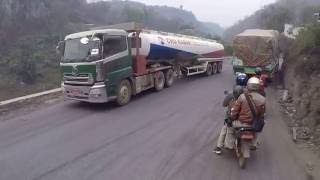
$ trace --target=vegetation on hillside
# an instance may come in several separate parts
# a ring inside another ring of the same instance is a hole
[[[226,30],[224,34],[224,38],[227,42],[231,43],[234,36],[235,35],[240,33],[247,29],[252,29],[256,28],[263,29],[273,29],[283,33],[285,24],[293,24],[296,26],[302,26],[311,22],[314,21],[314,17],[313,13],[315,12],[315,6],[320,5],[320,0],[278,0],[276,3],[266,6],[256,12],[252,15],[240,21],[231,27]]]
[[[289,50],[285,65],[285,86],[290,92],[293,98],[293,101],[297,110],[296,115],[293,120],[294,127],[295,126],[303,127],[306,131],[305,135],[317,145],[320,146],[320,109],[320,91],[319,93],[320,85],[320,23],[309,25],[299,35]]]

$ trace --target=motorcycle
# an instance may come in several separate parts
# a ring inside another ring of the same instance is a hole
[[[237,156],[240,168],[245,168],[246,162],[250,157],[250,151],[254,141],[256,137],[255,131],[253,127],[238,127],[236,124],[230,126],[234,126],[233,127],[232,137],[229,136],[225,138],[229,138],[230,145],[232,146],[233,143],[233,149],[235,150],[236,156]],[[227,96],[231,93],[225,89],[224,94]],[[229,104],[227,103],[223,102],[225,103],[223,104]]]
[[[250,149],[252,145],[255,138],[255,132],[253,128],[251,127],[236,127],[234,128],[235,142],[234,147],[240,168],[244,169],[246,165],[246,161],[250,158]]]

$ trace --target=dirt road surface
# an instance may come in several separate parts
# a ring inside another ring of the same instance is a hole
[[[209,77],[196,77],[180,80],[173,87],[158,93],[149,92],[134,98],[130,104],[124,107],[117,108],[109,104],[105,105],[94,105],[75,102],[58,102],[51,106],[42,108],[23,116],[18,116],[12,119],[0,123],[0,180],[22,180],[26,179],[45,180],[136,180],[302,180],[307,179],[305,171],[299,164],[292,151],[292,144],[282,121],[278,118],[280,113],[278,107],[270,94],[268,101],[267,126],[261,137],[262,144],[257,152],[253,152],[245,170],[239,168],[233,152],[225,152],[221,157],[211,152],[223,123],[224,111],[221,105],[223,98],[223,91],[232,88],[233,82],[233,77],[230,64],[226,62],[222,74]]]

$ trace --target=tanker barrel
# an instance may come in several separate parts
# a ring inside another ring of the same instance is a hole
[[[127,32],[131,32],[142,31],[143,27],[144,28],[142,24],[140,23],[133,22],[129,22],[127,23],[115,24],[113,25],[103,26],[92,28],[91,29],[91,30],[108,29],[119,29],[127,31]]]

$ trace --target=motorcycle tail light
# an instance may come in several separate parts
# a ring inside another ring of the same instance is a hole
[[[250,132],[242,132],[240,138],[244,140],[253,140],[255,138],[254,133]]]

